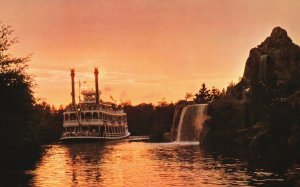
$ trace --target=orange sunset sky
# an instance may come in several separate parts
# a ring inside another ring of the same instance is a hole
[[[286,30],[295,43],[300,44],[300,0],[259,0],[255,1],[237,0],[0,0],[0,21],[4,24],[12,26],[20,42],[12,47],[10,51],[14,56],[26,56],[32,53],[32,59],[29,63],[29,72],[35,75],[35,79],[38,86],[34,87],[36,97],[44,98],[49,103],[57,106],[61,104],[66,105],[71,101],[70,92],[70,69],[75,67],[77,80],[87,81],[85,87],[93,87],[93,67],[99,67],[100,73],[100,87],[103,99],[108,100],[111,95],[119,102],[129,100],[134,104],[145,102],[156,103],[165,97],[168,102],[184,99],[185,94],[189,92],[196,93],[203,81],[210,87],[215,86],[221,89],[227,86],[230,81],[237,81],[239,76],[242,76],[245,63],[250,49],[258,45],[267,37],[275,26],[280,26]]]

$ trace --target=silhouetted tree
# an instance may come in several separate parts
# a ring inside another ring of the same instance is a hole
[[[167,105],[167,102],[165,97],[164,96],[161,100],[161,101],[158,102],[158,106],[163,106]]]
[[[227,95],[226,94],[226,92],[225,88],[223,88],[220,95],[223,96]]]
[[[187,94],[186,92],[185,99],[187,102],[188,100],[193,98],[193,94],[188,92]]]
[[[63,109],[62,107],[58,110],[44,102],[38,103],[34,97],[32,88],[34,84],[32,77],[26,72],[27,66],[27,61],[31,59],[28,57],[23,58],[15,57],[8,53],[10,46],[16,43],[16,39],[12,38],[13,31],[10,26],[7,26],[0,23],[0,146],[3,151],[0,155],[0,164],[9,164],[10,168],[14,164],[19,167],[22,164],[26,164],[30,162],[40,154],[40,145],[48,142],[57,140],[62,130],[62,115]]]
[[[211,95],[210,93],[211,97],[210,99],[211,101],[220,97],[221,95],[221,94],[220,90],[216,88],[213,86],[211,90]]]
[[[0,23],[0,104],[0,146],[4,151],[0,155],[0,160],[3,161],[14,159],[21,159],[18,161],[26,160],[31,155],[21,153],[28,152],[36,152],[39,144],[32,124],[34,111],[34,100],[32,88],[33,84],[33,81],[30,75],[26,73],[27,64],[26,63],[29,59],[28,57],[22,58],[13,57],[12,55],[8,53],[9,47],[15,43],[17,39],[10,39],[13,32],[10,26],[7,26]]]
[[[227,87],[227,91],[233,88],[236,84],[235,82],[231,81]]]
[[[195,94],[195,100],[194,98],[195,103],[200,104],[204,104],[209,102],[210,100],[211,102],[211,96],[209,88],[208,90],[205,84],[204,82],[202,85],[202,86],[197,94]]]

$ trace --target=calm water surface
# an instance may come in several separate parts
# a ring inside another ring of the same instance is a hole
[[[27,184],[35,186],[239,186],[278,185],[283,181],[283,177],[278,173],[267,171],[263,169],[250,167],[247,163],[238,159],[215,154],[206,154],[202,152],[197,144],[154,143],[134,142],[120,142],[116,143],[88,143],[64,145],[59,144],[51,145],[47,148],[44,154],[36,164],[35,169],[25,171],[23,174],[27,180]]]

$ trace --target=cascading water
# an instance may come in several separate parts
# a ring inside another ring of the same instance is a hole
[[[201,130],[202,130],[204,121],[207,119],[207,104],[195,104],[193,105],[189,105],[183,108],[180,118],[180,119],[178,127],[178,132],[176,140],[176,142],[197,142],[199,141],[199,137]]]
[[[266,77],[267,61],[267,55],[262,55],[261,57],[260,55],[259,66],[259,70],[258,75],[259,81],[265,82],[266,81]]]

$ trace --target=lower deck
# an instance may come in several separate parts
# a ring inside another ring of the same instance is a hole
[[[119,140],[128,138],[130,135],[130,134],[128,131],[127,133],[121,136],[108,137],[94,136],[65,136],[60,138],[60,141],[65,142],[84,142],[97,141],[114,140]]]
[[[79,139],[84,139],[93,140],[91,139],[100,140],[110,140],[127,138],[130,134],[128,131],[128,129],[127,125],[111,126],[113,125],[103,125],[101,126],[83,126],[65,127],[62,135],[60,140],[69,140],[74,139],[72,140]]]

